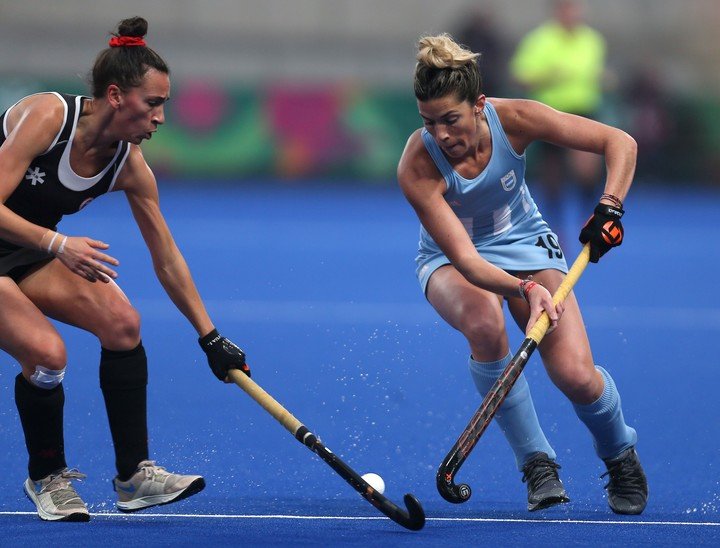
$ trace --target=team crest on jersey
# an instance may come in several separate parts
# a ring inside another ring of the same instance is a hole
[[[29,180],[33,186],[44,183],[44,178],[46,175],[46,173],[41,171],[39,167],[32,168],[28,168],[25,177],[25,179]]]
[[[82,202],[79,207],[78,210],[79,211],[88,205],[94,198],[90,197],[89,197]]]
[[[512,170],[502,177],[500,181],[505,191],[509,191],[513,189],[516,185],[517,181],[516,176],[514,170]]]

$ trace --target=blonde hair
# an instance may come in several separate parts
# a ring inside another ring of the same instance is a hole
[[[418,62],[432,68],[440,69],[449,68],[458,68],[469,63],[475,63],[481,54],[475,53],[456,43],[448,33],[444,33],[436,36],[425,36],[418,41],[418,52],[416,58]]]
[[[422,101],[443,97],[453,93],[460,99],[474,103],[482,92],[482,82],[477,63],[480,54],[471,51],[455,42],[449,34],[444,33],[439,35],[422,37],[418,42],[417,64],[415,70],[414,86],[416,98]]]

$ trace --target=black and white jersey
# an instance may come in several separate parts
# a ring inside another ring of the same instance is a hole
[[[81,177],[74,172],[70,164],[70,153],[83,103],[89,99],[88,97],[50,92],[63,102],[65,113],[63,125],[47,151],[33,159],[24,176],[16,189],[4,203],[8,208],[30,222],[54,230],[63,216],[77,212],[98,196],[111,191],[130,151],[129,143],[123,141],[118,142],[114,156],[110,162],[98,173],[92,177]],[[7,115],[16,103],[1,116],[2,130],[0,137],[0,146],[8,136]],[[0,251],[18,250],[19,246],[0,240]]]

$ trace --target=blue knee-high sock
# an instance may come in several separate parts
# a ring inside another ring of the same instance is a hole
[[[539,452],[547,453],[551,459],[555,459],[556,455],[546,438],[539,424],[526,378],[521,374],[494,417],[514,452],[518,469],[522,471],[522,466],[532,454]],[[470,357],[469,362],[469,368],[473,379],[480,394],[483,398],[491,388],[511,359],[509,352],[506,357],[498,361],[492,362],[479,362]]]
[[[636,444],[637,440],[636,431],[625,423],[621,405],[621,400],[614,381],[607,371],[599,366],[595,366],[603,377],[605,386],[602,394],[599,399],[588,405],[573,404],[576,414],[589,430],[593,437],[595,450],[598,456],[602,459],[614,458],[623,451]]]

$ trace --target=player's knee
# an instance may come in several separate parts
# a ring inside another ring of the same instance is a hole
[[[126,338],[135,341],[140,339],[140,316],[137,310],[131,306],[126,306],[117,315],[117,325],[119,333]]]
[[[43,338],[35,344],[20,357],[21,363],[36,365],[40,364],[47,369],[52,370],[59,370],[65,367],[67,360],[67,355],[65,346],[61,338],[57,336],[48,336]],[[30,374],[34,373],[30,370]]]
[[[491,314],[465,314],[464,318],[461,324],[461,331],[465,336],[473,347],[481,347],[489,350],[503,347],[506,335],[504,327],[504,322],[502,318],[498,318]]]
[[[586,405],[594,402],[602,395],[604,384],[602,377],[593,366],[592,368],[584,368],[575,372],[567,381],[562,389],[569,399],[574,403],[582,405]]]
[[[32,345],[32,349],[24,353],[21,359],[24,370],[23,374],[28,381],[37,387],[50,390],[59,385],[64,378],[67,360],[67,355],[65,346],[60,336],[52,336],[45,334],[42,341]]]
[[[98,334],[104,347],[113,348],[131,348],[136,347],[140,339],[140,316],[136,309],[126,302],[112,307],[107,312],[104,324],[106,327]]]

